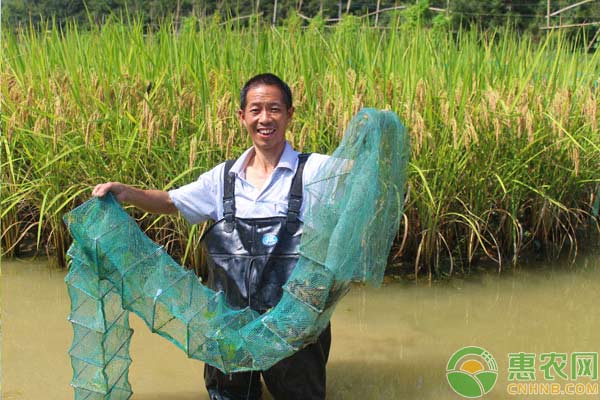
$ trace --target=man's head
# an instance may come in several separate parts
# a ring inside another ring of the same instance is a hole
[[[282,100],[285,104],[287,109],[292,108],[292,95],[291,90],[287,84],[276,75],[269,73],[263,73],[250,78],[244,85],[240,92],[240,109],[243,110],[247,107],[247,95],[249,90],[257,86],[265,85],[278,87],[282,95]]]
[[[255,149],[278,156],[282,152],[285,145],[285,132],[293,116],[292,95],[288,85],[275,75],[271,74],[260,74],[250,79],[244,86],[240,94],[240,109],[238,113],[240,121],[251,136]]]

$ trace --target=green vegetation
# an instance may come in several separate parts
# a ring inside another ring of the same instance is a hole
[[[61,263],[69,240],[60,216],[89,197],[93,184],[113,179],[143,187],[166,189],[195,180],[199,174],[227,158],[237,157],[250,143],[235,118],[239,88],[248,77],[267,70],[278,74],[291,84],[295,97],[296,114],[288,140],[303,151],[330,153],[337,145],[349,120],[363,106],[391,109],[398,113],[411,132],[412,152],[405,219],[389,262],[408,261],[420,274],[448,274],[481,258],[495,261],[501,269],[527,250],[539,250],[554,255],[561,249],[575,252],[583,234],[596,229],[596,219],[591,217],[599,177],[598,86],[600,55],[579,52],[558,33],[538,42],[505,29],[486,33],[464,31],[454,34],[412,25],[394,25],[389,29],[373,29],[352,18],[333,28],[287,26],[274,28],[255,23],[249,26],[219,25],[217,20],[188,20],[176,33],[167,25],[152,33],[144,32],[143,23],[109,23],[85,33],[76,26],[3,34],[1,170],[1,238],[3,253],[11,256],[26,239],[55,251]],[[136,214],[147,233],[188,265],[198,266],[200,255],[197,244],[204,227],[188,227],[181,218]]]
[[[228,0],[54,0],[2,0],[2,23],[13,28],[23,26],[43,24],[46,19],[53,18],[59,26],[74,22],[82,29],[102,24],[109,18],[127,16],[141,21],[146,28],[153,29],[167,19],[174,19],[177,25],[185,17],[206,18],[215,17],[224,19],[239,18],[241,24],[248,24],[259,16],[266,22],[281,26],[289,19],[301,16],[311,18],[319,16],[324,21],[334,24],[340,17],[353,15],[367,18],[381,26],[394,22],[396,14],[403,14],[407,20],[418,18],[422,24],[447,26],[453,29],[475,27],[486,29],[503,27],[509,24],[519,31],[536,32],[540,26],[545,25],[548,8],[548,0],[529,0],[517,2],[510,0],[352,0],[256,0],[250,1]],[[552,17],[552,24],[572,24],[599,21],[600,17],[600,1],[589,1]],[[579,1],[573,0],[550,0],[550,12],[556,12]],[[587,26],[586,31],[590,38],[596,31],[598,26]],[[310,22],[300,19],[299,23],[306,24]],[[376,17],[377,10],[383,11]]]

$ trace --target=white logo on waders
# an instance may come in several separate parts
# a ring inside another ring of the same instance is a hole
[[[273,234],[268,233],[262,236],[262,244],[265,246],[269,246],[269,247],[273,246],[278,242],[278,238],[277,236]]]

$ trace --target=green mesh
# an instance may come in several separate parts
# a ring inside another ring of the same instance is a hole
[[[381,284],[389,250],[398,228],[402,209],[409,151],[407,133],[394,113],[364,108],[351,122],[339,147],[311,181],[306,182],[306,209],[299,261],[284,287],[283,299],[263,316],[248,308],[237,311],[228,305],[222,292],[215,292],[202,285],[193,273],[182,268],[160,247],[151,241],[111,195],[101,199],[92,199],[66,215],[65,219],[74,241],[68,253],[72,261],[66,280],[71,301],[70,320],[73,324],[74,338],[69,352],[74,373],[72,382],[76,399],[128,399],[132,393],[128,380],[129,344],[132,334],[128,320],[129,311],[138,314],[150,329],[178,346],[191,358],[202,360],[227,373],[251,370],[265,370],[315,340],[328,323],[337,303],[349,289],[351,281],[368,282],[377,287]]]

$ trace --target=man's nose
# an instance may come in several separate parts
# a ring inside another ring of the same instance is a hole
[[[259,122],[267,122],[271,121],[271,114],[268,110],[264,109],[259,115]]]

